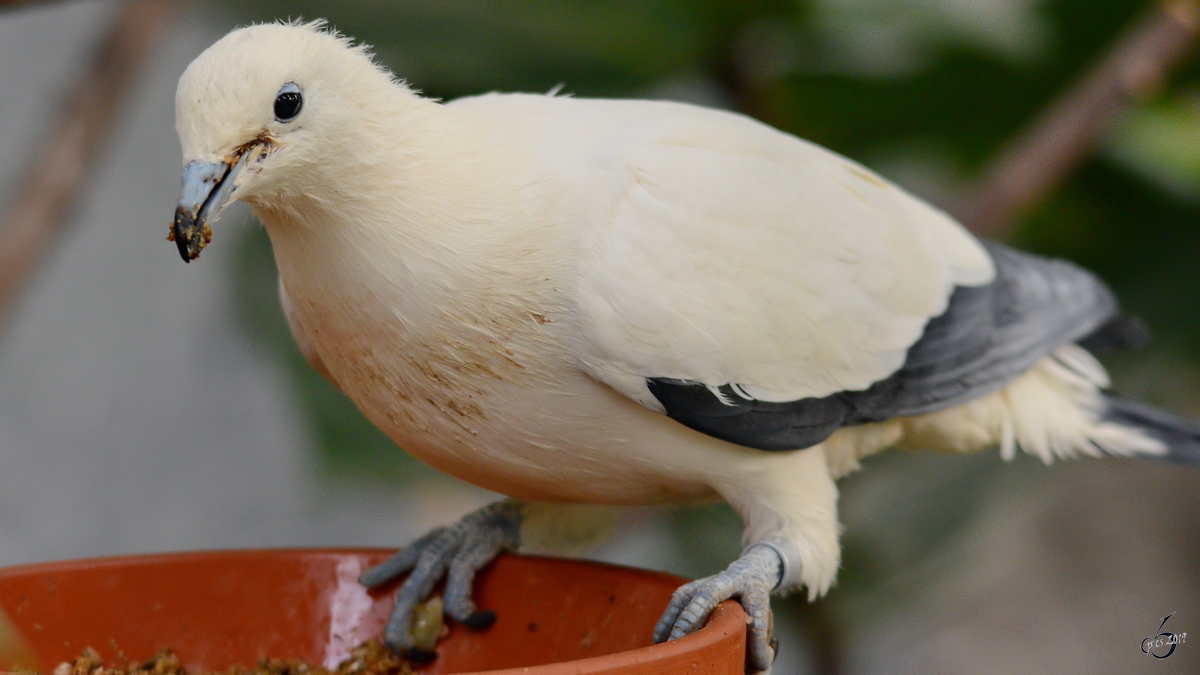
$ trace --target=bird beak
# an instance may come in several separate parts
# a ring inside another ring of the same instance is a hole
[[[212,237],[210,223],[217,218],[230,199],[236,188],[236,179],[251,156],[259,153],[244,150],[235,156],[214,162],[194,160],[186,164],[183,170],[181,193],[171,232],[167,239],[175,242],[184,261],[189,262],[199,257],[200,253]]]

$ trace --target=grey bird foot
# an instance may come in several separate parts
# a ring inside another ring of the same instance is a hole
[[[702,627],[716,606],[730,598],[737,598],[749,617],[747,644],[747,657],[752,672],[768,673],[777,649],[777,642],[773,636],[773,622],[768,595],[780,582],[784,574],[784,560],[774,546],[763,544],[749,546],[724,572],[688,583],[675,592],[667,609],[655,627],[654,642],[659,643],[685,636]]]
[[[358,581],[368,587],[380,586],[411,570],[409,575],[397,592],[395,605],[384,632],[384,641],[393,649],[418,662],[428,662],[436,656],[433,651],[417,647],[412,634],[414,610],[445,576],[446,582],[443,598],[446,615],[472,628],[485,629],[495,621],[496,615],[491,611],[478,611],[472,599],[472,585],[476,572],[493,560],[501,551],[515,549],[519,546],[519,534],[522,518],[521,502],[504,499],[469,514],[453,525],[436,529],[417,540],[383,563],[366,571]]]

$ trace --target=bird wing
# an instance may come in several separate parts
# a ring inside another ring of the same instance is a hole
[[[842,426],[924,414],[954,406],[1003,388],[1060,346],[1103,333],[1129,320],[1117,314],[1117,305],[1110,291],[1091,274],[1069,263],[1026,255],[996,244],[986,244],[997,265],[997,279],[980,287],[956,287],[946,311],[928,322],[920,339],[908,350],[902,368],[865,389],[783,402],[757,401],[732,384],[713,389],[688,380],[648,378],[648,388],[670,415],[687,426],[735,443],[768,450],[794,449],[819,443]],[[1070,353],[1055,353],[1065,366],[1099,382],[1104,374]]]
[[[845,424],[935,409],[996,389],[1059,345],[1092,331],[1115,307],[1106,289],[1085,272],[1064,263],[1050,263],[993,246],[990,252],[953,220],[844,157],[734,114],[701,111],[671,115],[655,134],[644,132],[654,121],[642,121],[638,137],[607,144],[597,160],[619,185],[604,218],[587,233],[581,248],[583,263],[575,298],[583,332],[582,359],[590,373],[627,396],[708,434],[744,445],[768,449],[808,447]],[[997,321],[1009,328],[996,334]]]

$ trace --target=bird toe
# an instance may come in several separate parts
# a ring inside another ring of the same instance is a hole
[[[452,526],[439,528],[422,537],[383,563],[370,569],[360,577],[360,583],[373,588],[393,580],[407,572],[408,576],[397,590],[395,603],[384,632],[384,642],[394,650],[419,663],[431,661],[437,653],[416,643],[413,636],[414,613],[418,605],[429,597],[436,585],[445,578],[444,607],[445,614],[471,628],[482,629],[489,627],[497,619],[494,611],[478,611],[472,597],[472,585],[477,572],[493,560],[502,550],[517,548],[521,518],[520,503],[505,499],[469,514]]]
[[[768,596],[780,578],[782,561],[773,549],[759,546],[749,548],[723,572],[682,586],[675,593],[655,629],[655,642],[677,639],[690,634],[703,626],[718,605],[729,598],[737,598],[748,616],[747,657],[751,672],[767,673],[774,659],[777,643],[773,635],[773,620]]]

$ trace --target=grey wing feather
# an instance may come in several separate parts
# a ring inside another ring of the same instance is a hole
[[[692,428],[741,445],[768,450],[796,449],[818,444],[842,426],[935,412],[993,392],[1016,379],[1056,348],[1085,338],[1117,316],[1117,302],[1109,289],[1092,274],[1068,262],[1024,254],[998,244],[984,242],[996,265],[997,277],[987,285],[957,288],[953,291],[947,311],[929,321],[922,336],[909,350],[902,368],[863,391],[846,391],[829,396],[781,403],[760,401],[746,397],[735,383],[718,388],[720,397],[700,383],[661,378],[648,378],[648,386],[671,417]]]
[[[869,421],[934,412],[996,391],[1020,376],[1057,347],[1084,339],[1118,315],[1117,301],[1109,289],[1092,274],[1069,262],[1025,254],[995,243],[985,242],[985,246],[996,263],[997,277],[992,283],[977,287],[960,287],[954,290],[948,310],[930,321],[921,339],[911,347],[901,370],[865,391],[845,393],[857,413],[849,421]]]

